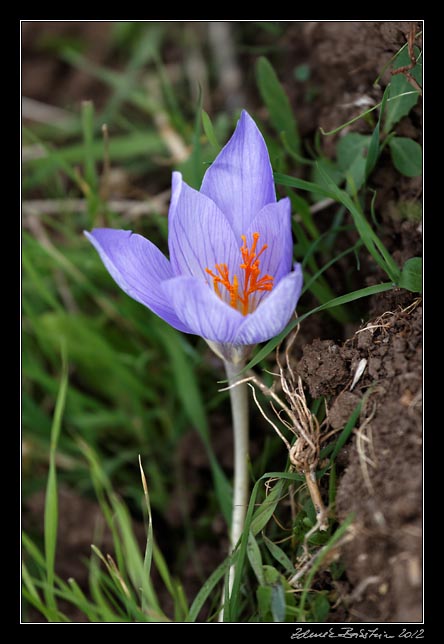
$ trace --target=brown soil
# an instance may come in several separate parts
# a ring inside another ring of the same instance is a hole
[[[371,622],[413,622],[421,620],[422,562],[422,487],[421,346],[422,308],[419,300],[410,296],[410,305],[401,307],[392,301],[392,307],[365,325],[340,347],[329,341],[315,341],[305,348],[299,370],[313,397],[324,395],[331,399],[329,419],[333,427],[342,428],[361,398],[363,405],[351,445],[341,455],[340,462],[347,463],[345,471],[339,480],[337,499],[338,519],[344,519],[351,513],[355,514],[352,532],[353,538],[344,548],[342,554],[347,576],[354,589],[344,600],[349,610],[348,621]],[[350,386],[359,363],[363,359],[367,360],[366,368],[355,389],[350,393]]]
[[[44,22],[27,21],[22,24],[22,42],[24,63],[22,69],[22,94],[29,98],[65,108],[73,105],[78,109],[79,100],[93,100],[100,105],[107,96],[102,84],[98,84],[93,76],[85,72],[74,68],[52,53],[55,43],[63,38],[74,46],[81,44],[83,54],[94,64],[103,63],[109,52],[109,36],[111,24],[104,22],[79,22],[58,21]]]
[[[287,90],[291,97],[303,138],[309,135],[320,126],[326,131],[336,128],[358,114],[361,105],[361,110],[366,109],[363,99],[370,98],[367,106],[381,99],[383,90],[390,77],[389,71],[382,77],[380,87],[373,87],[374,82],[387,62],[406,42],[406,36],[412,23],[406,22],[327,22],[294,23],[288,30],[286,43],[282,48],[282,64],[280,76],[287,79]],[[311,73],[308,84],[292,81],[294,67],[305,63],[309,65]],[[366,121],[357,121],[352,129],[366,128]],[[333,145],[335,137],[323,138],[323,145]],[[417,127],[404,136],[420,136]],[[410,118],[402,126],[409,129]],[[421,24],[417,22],[417,31],[421,30]]]

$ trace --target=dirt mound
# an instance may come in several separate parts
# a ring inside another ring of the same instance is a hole
[[[421,379],[422,363],[421,350],[422,308],[419,299],[412,298],[409,305],[389,310],[367,324],[340,347],[329,341],[315,341],[305,348],[299,371],[313,396],[337,394],[331,401],[330,420],[334,428],[343,426],[358,402],[362,399],[362,409],[351,446],[341,455],[348,463],[338,485],[337,512],[341,521],[351,513],[355,514],[352,541],[345,546],[342,556],[353,591],[344,598],[348,606],[350,621],[373,622],[413,622],[421,620],[422,574],[422,419],[421,410],[422,396]],[[358,365],[363,359],[367,361],[365,371],[351,393],[350,386]]]

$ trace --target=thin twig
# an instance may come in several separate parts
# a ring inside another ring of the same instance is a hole
[[[376,412],[376,403],[374,403],[371,413],[364,421],[356,432],[357,439],[357,443],[356,445],[357,449],[362,472],[365,484],[370,494],[373,495],[374,492],[369,473],[368,464],[374,468],[376,467],[376,463],[369,458],[365,452],[365,443],[368,443],[371,449],[373,450],[373,446],[370,433],[370,438],[364,431],[374,417]]]
[[[22,118],[34,121],[39,123],[46,124],[56,125],[60,127],[65,127],[74,121],[75,116],[67,111],[58,107],[51,105],[26,97],[22,97]]]
[[[315,214],[327,208],[333,204],[336,203],[334,199],[328,198],[327,198],[318,202],[312,206],[310,208],[310,212],[311,214]]]
[[[167,208],[167,204],[171,191],[167,190],[146,201],[126,200],[111,200],[106,204],[109,210],[123,215],[128,219],[134,219],[144,215],[162,213],[166,212]],[[39,200],[30,200],[22,202],[22,215],[27,216],[54,215],[66,212],[86,212],[88,207],[88,203],[86,199],[59,199]]]
[[[416,80],[409,72],[416,66],[417,62],[414,51],[414,47],[416,36],[416,25],[413,23],[407,36],[408,52],[410,60],[410,64],[401,67],[391,71],[392,76],[399,74],[403,74],[418,93],[422,96],[422,89]]]

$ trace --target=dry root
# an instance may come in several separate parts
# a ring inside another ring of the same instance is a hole
[[[285,364],[282,364],[279,354],[280,347],[277,348],[276,358],[279,369],[280,384],[286,399],[286,403],[277,395],[273,389],[268,387],[255,376],[251,376],[235,384],[238,385],[242,382],[248,382],[253,391],[253,397],[258,408],[265,419],[273,428],[288,449],[291,466],[299,473],[304,475],[311,498],[315,509],[317,522],[314,528],[324,531],[328,529],[328,512],[322,500],[317,481],[316,473],[319,457],[321,438],[321,428],[317,419],[311,412],[307,405],[305,395],[300,377],[296,377],[291,365],[289,353],[299,330],[298,326],[295,331],[289,338],[285,351]],[[270,404],[279,421],[297,438],[292,446],[279,427],[265,413],[257,398],[255,389],[253,385],[260,389],[267,397],[271,398]]]

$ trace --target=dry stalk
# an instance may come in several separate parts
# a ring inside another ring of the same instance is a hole
[[[369,472],[369,466],[375,469],[376,465],[371,430],[371,425],[367,433],[366,430],[374,416],[376,412],[376,404],[374,404],[371,413],[364,421],[356,432],[356,446],[359,458],[362,473],[365,484],[370,494],[373,495],[374,491]],[[372,455],[372,459],[368,454],[366,448],[367,444]]]

